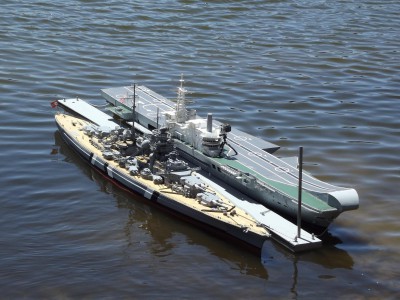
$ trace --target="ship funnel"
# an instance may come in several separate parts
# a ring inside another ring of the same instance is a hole
[[[208,113],[207,118],[207,130],[208,132],[212,132],[212,113]]]

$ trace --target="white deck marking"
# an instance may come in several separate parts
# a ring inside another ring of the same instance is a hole
[[[108,166],[107,167],[107,173],[109,176],[109,177],[113,178],[113,171],[112,167]]]

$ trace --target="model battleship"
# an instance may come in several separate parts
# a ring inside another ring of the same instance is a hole
[[[187,108],[182,78],[177,101],[173,102],[145,87],[136,85],[102,90],[102,95],[109,104],[108,110],[112,117],[80,99],[67,99],[55,101],[52,106],[62,106],[67,112],[56,114],[56,122],[64,140],[94,167],[148,199],[255,246],[260,247],[265,239],[271,236],[294,251],[313,248],[320,245],[320,241],[301,229],[294,233],[295,226],[276,213],[294,217],[298,212],[298,158],[280,159],[272,154],[280,147],[232,128],[229,124],[220,123],[209,114],[204,118],[199,117],[195,110]],[[342,212],[358,208],[359,202],[355,189],[337,187],[323,182],[306,173],[302,173],[301,217],[304,222],[326,228]]]
[[[56,122],[65,141],[94,167],[108,175],[108,176],[151,201],[190,217],[195,221],[199,221],[206,225],[225,232],[238,239],[256,247],[261,247],[264,241],[271,236],[268,229],[262,226],[242,209],[230,201],[230,196],[196,172],[196,168],[190,167],[188,163],[180,159],[173,147],[173,143],[165,129],[155,130],[145,138],[139,134],[132,137],[131,132],[114,124],[110,127],[100,126],[76,116],[62,113],[55,115]]]

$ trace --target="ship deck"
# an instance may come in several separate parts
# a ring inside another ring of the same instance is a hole
[[[277,180],[273,180],[278,176],[265,177],[265,175],[257,170],[251,167],[258,162],[250,161],[254,164],[249,163],[250,158],[243,155],[243,159],[239,162],[235,159],[217,158],[211,158],[216,162],[227,165],[240,170],[241,171],[250,173],[254,175],[263,182],[267,183],[270,187],[284,193],[293,199],[297,200],[298,194],[298,182],[295,184],[291,184],[283,183]],[[302,193],[302,199],[303,203],[313,208],[317,209],[321,211],[327,210],[334,209],[325,202],[321,200],[309,193],[303,190]],[[240,150],[238,150],[240,156]]]
[[[298,184],[299,177],[297,165],[297,158],[289,160],[283,160],[271,154],[278,150],[279,146],[241,131],[232,126],[232,131],[228,133],[227,141],[239,154],[228,158],[215,158],[216,161],[222,162],[244,171],[250,171],[260,179],[266,180],[278,189],[283,189],[292,195]],[[149,89],[144,86],[136,86],[135,94],[136,100],[136,113],[148,119],[148,123],[155,128],[157,124],[164,124],[164,113],[175,110],[175,103]],[[121,106],[130,112],[133,105],[133,86],[112,88],[102,90],[102,96],[110,103],[115,106]],[[344,189],[319,180],[304,171],[302,177],[302,183],[303,189],[313,192],[322,193],[326,193],[344,190]],[[304,196],[316,205],[321,209],[329,209],[328,205],[324,202],[311,195]],[[219,126],[221,122],[213,120],[214,125]]]

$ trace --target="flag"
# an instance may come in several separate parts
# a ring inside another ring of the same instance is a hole
[[[58,101],[56,100],[52,102],[51,101],[51,106],[52,108],[56,108],[58,105]]]

